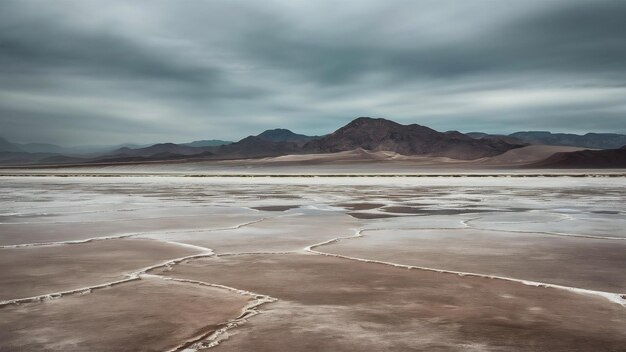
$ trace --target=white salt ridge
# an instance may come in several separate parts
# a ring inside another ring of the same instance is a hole
[[[483,217],[481,216],[477,217],[475,217],[473,218],[460,220],[460,223],[466,227],[471,228],[473,227],[470,224],[469,226],[469,222],[481,219]]]
[[[169,234],[184,233],[207,232],[221,231],[234,230],[242,228],[251,225],[273,218],[274,217],[263,217],[263,218],[239,224],[232,226],[220,228],[207,228],[203,229],[183,230],[166,231],[162,232],[158,232],[158,234]],[[145,234],[156,233],[151,231],[150,233],[146,232]]]
[[[207,248],[179,242],[169,241],[151,238],[150,235],[161,234],[193,233],[198,232],[210,232],[219,231],[234,230],[270,219],[272,217],[266,217],[264,218],[228,227],[187,230],[168,231],[158,232],[137,232],[111,236],[94,237],[86,239],[50,242],[42,242],[21,244],[9,245],[4,245],[0,246],[0,249],[11,248],[36,247],[41,246],[48,246],[72,244],[81,244],[90,242],[107,240],[128,238],[132,237],[148,239],[173,244],[190,247],[195,247],[196,249],[207,250]]]
[[[278,251],[276,252],[244,252],[228,253],[224,253],[216,254],[216,257],[239,256],[248,255],[281,255],[292,254],[296,254],[299,252],[295,251]]]
[[[144,268],[134,272],[127,274],[132,277],[139,277],[142,275],[147,274],[147,272],[158,268],[164,267],[168,270],[171,270],[173,266],[180,263],[185,262],[191,259],[196,259],[200,258],[211,257],[215,255],[215,254],[211,249],[207,249],[209,250],[198,254],[191,255],[169,260]]]
[[[466,224],[473,219],[471,219],[464,222],[462,221],[467,227],[467,228],[472,229],[486,231],[493,231],[513,233],[532,234],[540,234],[550,236],[572,237],[581,238],[595,239],[610,240],[626,240],[626,237],[605,236],[591,235],[575,234],[558,232],[538,231],[511,230],[477,227]],[[516,223],[519,224],[524,224],[522,223]]]
[[[160,242],[171,244],[175,245],[192,249],[194,249],[206,252],[211,252],[213,251],[209,248],[180,242],[165,240],[157,240]]]
[[[15,304],[39,302],[60,298],[64,296],[78,294],[82,295],[89,293],[97,289],[110,287],[130,281],[139,280],[142,275],[147,275],[148,271],[163,267],[170,271],[173,265],[193,259],[215,256],[214,251],[209,248],[183,243],[172,241],[159,241],[171,244],[195,249],[202,251],[200,253],[169,260],[126,274],[127,278],[125,279],[105,283],[92,286],[57,292],[36,296],[0,301],[0,307]],[[14,248],[59,245],[87,243],[94,241],[107,240],[125,238],[138,235],[136,234],[124,234],[126,235],[99,237],[82,240],[24,244],[4,246],[0,246],[0,248]],[[261,219],[240,224],[224,229],[238,229],[268,219],[268,218]]]
[[[269,296],[235,288],[229,286],[188,279],[182,279],[157,275],[145,274],[141,275],[145,277],[167,280],[223,289],[233,292],[240,295],[250,296],[255,299],[244,306],[240,315],[235,318],[221,324],[222,327],[220,329],[192,337],[181,344],[167,351],[172,352],[182,351],[193,352],[214,347],[218,345],[223,341],[229,338],[228,331],[245,323],[250,318],[260,313],[256,308],[264,304],[277,301],[277,299]]]
[[[28,213],[10,212],[8,213],[0,213],[0,216],[26,216],[30,215]],[[41,214],[34,214],[37,215],[43,215]],[[44,212],[43,214],[45,214]]]
[[[42,242],[22,244],[10,245],[6,245],[0,246],[0,249],[32,247],[47,246],[63,245],[74,244],[80,244],[92,242],[97,241],[111,240],[116,239],[122,239],[138,235],[136,234],[124,234],[120,235],[110,236],[97,237],[80,240],[74,240],[51,242]]]
[[[345,209],[344,208],[327,205],[323,204],[318,204],[320,205],[307,205],[300,207],[303,209],[313,210],[324,211],[335,212],[342,211]]]
[[[552,220],[536,221],[490,221],[490,223],[495,224],[538,224],[553,223],[566,221],[571,220],[576,220],[576,218],[566,214],[558,213],[549,213],[549,215],[554,215],[559,217],[559,219]],[[467,220],[467,222],[478,220],[485,217],[481,217],[479,218]],[[532,210],[528,212],[533,212]]]
[[[566,286],[507,277],[449,270],[400,264],[390,262],[366,259],[336,254],[322,252],[314,250],[314,248],[338,242],[344,239],[355,239],[365,236],[361,233],[367,230],[358,230],[355,235],[336,238],[315,244],[304,248],[304,251],[315,254],[328,256],[363,262],[380,264],[407,269],[414,269],[449,274],[454,274],[460,276],[476,277],[500,280],[519,283],[530,286],[548,288],[560,289],[579,294],[599,296],[619,305],[626,308],[626,295],[624,294],[592,290]],[[366,231],[374,231],[378,229],[370,229]]]
[[[214,256],[215,254],[211,249],[207,249],[201,253],[169,260],[126,274],[127,278],[115,281],[64,291],[46,294],[37,296],[0,301],[0,308],[9,305],[16,304],[40,302],[48,300],[60,298],[64,296],[77,294],[82,295],[89,293],[96,289],[107,288],[124,283],[141,279],[141,276],[146,274],[148,271],[159,268],[164,267],[168,270],[171,270],[172,266],[185,261],[192,259]]]
[[[228,227],[216,228],[200,228],[184,230],[177,230],[155,231],[137,232],[128,236],[150,239],[165,242],[169,242],[167,241],[152,237],[150,236],[161,235],[191,233],[198,233],[211,232],[222,231],[235,230],[267,220],[274,217],[265,217],[263,218],[243,223]]]
[[[39,221],[17,222],[5,222],[1,224],[10,224],[14,225],[25,224],[64,224],[87,223],[102,223],[111,222],[111,219],[91,219],[86,221],[82,220],[76,220],[54,221]],[[125,218],[119,220],[122,221],[130,221],[153,220],[157,220],[174,216],[153,217],[147,216],[149,217]],[[198,217],[202,215],[196,214],[191,214],[187,215],[183,214],[179,214],[175,215],[176,218],[189,217]],[[79,215],[77,214],[69,214],[72,215]]]
[[[41,302],[60,298],[64,296],[77,294],[78,295],[82,295],[90,293],[94,290],[99,289],[112,287],[121,284],[132,281],[139,280],[140,278],[136,276],[131,276],[125,279],[109,282],[92,286],[69,290],[46,294],[42,295],[23,298],[14,299],[10,300],[0,301],[0,308],[5,306],[12,305],[17,305],[25,303],[30,303]]]
[[[469,229],[485,231],[498,232],[518,233],[525,234],[537,234],[551,236],[571,237],[592,239],[613,240],[626,240],[626,237],[603,236],[593,235],[588,235],[565,233],[558,232],[536,231],[512,230],[477,227],[470,225],[469,222],[481,219],[483,217],[477,217],[475,218],[460,220],[460,223],[466,228],[444,227],[401,227],[368,229],[364,229],[363,231],[408,230],[465,230]]]
[[[591,235],[574,234],[566,233],[555,232],[537,231],[510,230],[491,229],[487,228],[471,227],[472,229],[488,231],[496,231],[514,233],[535,234],[539,234],[551,236],[571,237],[592,239],[613,240],[626,240],[626,237],[603,236]]]

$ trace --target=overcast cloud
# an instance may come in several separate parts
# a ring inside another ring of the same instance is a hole
[[[456,0],[262,1],[217,0],[205,1],[53,1],[5,0],[0,3],[0,136],[16,142],[42,141],[68,145],[85,144],[145,143],[168,141],[179,142],[210,138],[236,140],[269,128],[282,127],[306,134],[326,134],[358,116],[384,117],[403,123],[418,123],[440,130],[480,131],[504,134],[520,130],[549,130],[557,132],[626,132],[626,1],[590,0],[460,1]]]

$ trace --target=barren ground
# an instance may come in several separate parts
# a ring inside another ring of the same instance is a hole
[[[0,351],[187,351],[211,349],[232,351],[622,351],[626,343],[626,219],[626,177],[501,177],[202,177],[160,176],[154,177],[53,177],[1,176],[0,189]]]

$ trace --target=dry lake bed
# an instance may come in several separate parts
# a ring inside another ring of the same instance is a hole
[[[569,176],[533,177],[526,175],[453,177],[192,177],[186,176],[100,176],[2,176],[0,181],[0,351],[308,351],[626,351],[626,177]]]

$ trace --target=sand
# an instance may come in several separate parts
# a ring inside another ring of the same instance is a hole
[[[530,145],[525,147],[513,149],[492,157],[484,158],[475,162],[477,164],[481,163],[487,165],[523,165],[541,161],[558,152],[572,152],[587,149],[587,148],[564,146],[538,145]]]

